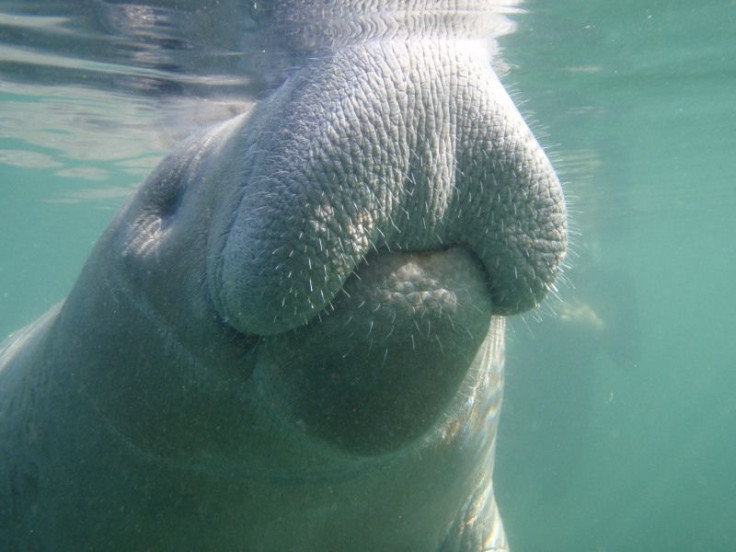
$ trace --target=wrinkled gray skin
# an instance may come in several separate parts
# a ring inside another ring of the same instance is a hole
[[[330,47],[310,48],[326,38],[305,33],[289,37],[310,53],[282,86],[247,112],[185,143],[162,163],[101,238],[66,303],[8,342],[0,360],[0,550],[482,551],[507,549],[490,482],[502,384],[504,317],[534,307],[552,286],[565,250],[565,207],[553,169],[494,74],[485,43],[409,20],[387,39],[349,39],[333,31]],[[301,6],[295,13],[285,1],[280,13],[319,18]]]

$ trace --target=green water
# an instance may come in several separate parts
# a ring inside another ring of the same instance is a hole
[[[560,287],[563,300],[582,296],[599,310],[604,328],[598,329],[543,317],[540,325],[531,317],[515,322],[507,359],[507,387],[496,471],[497,491],[511,543],[519,551],[736,551],[736,479],[732,473],[736,458],[736,345],[733,336],[736,305],[729,288],[736,275],[736,63],[736,1],[591,2],[558,0],[531,3],[517,33],[506,41],[506,56],[519,67],[508,77],[543,131],[567,186],[575,231],[569,283]]]
[[[503,39],[504,56],[512,69],[504,79],[554,159],[569,195],[573,232],[569,271],[558,296],[538,313],[514,320],[509,336],[506,396],[497,453],[496,492],[514,551],[736,551],[736,477],[732,474],[736,459],[736,343],[733,320],[736,306],[729,287],[736,277],[736,4],[733,0],[680,1],[549,0],[528,3],[516,33]],[[94,241],[129,193],[167,147],[129,131],[113,135],[90,122],[112,110],[136,109],[133,101],[109,96],[75,98],[73,92],[46,94],[0,85],[0,100],[5,104],[0,139],[0,337],[29,322],[66,295]],[[44,112],[70,114],[46,128]],[[81,125],[78,99],[86,105]]]

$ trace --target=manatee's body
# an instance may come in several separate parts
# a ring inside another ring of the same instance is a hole
[[[65,304],[10,340],[0,354],[0,550],[478,551],[507,549],[490,482],[502,385],[504,317],[534,306],[552,285],[565,247],[565,211],[556,175],[490,68],[484,42],[432,18],[392,39],[326,33],[289,35],[310,52],[307,63],[249,112],[191,139],[163,162],[102,237]],[[311,3],[282,1],[280,14],[331,20]]]

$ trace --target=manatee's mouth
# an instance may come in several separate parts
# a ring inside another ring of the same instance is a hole
[[[486,271],[475,255],[461,247],[438,252],[374,254],[365,259],[329,306],[307,324],[292,331],[262,338],[255,375],[263,385],[269,401],[276,401],[289,418],[308,433],[354,452],[376,454],[397,448],[425,433],[437,420],[457,391],[489,329],[492,306]]]

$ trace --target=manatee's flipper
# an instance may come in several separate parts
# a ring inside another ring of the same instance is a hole
[[[437,552],[509,552],[509,547],[498,510],[493,491],[493,487],[489,476],[486,480],[471,497],[452,526],[444,542]]]

